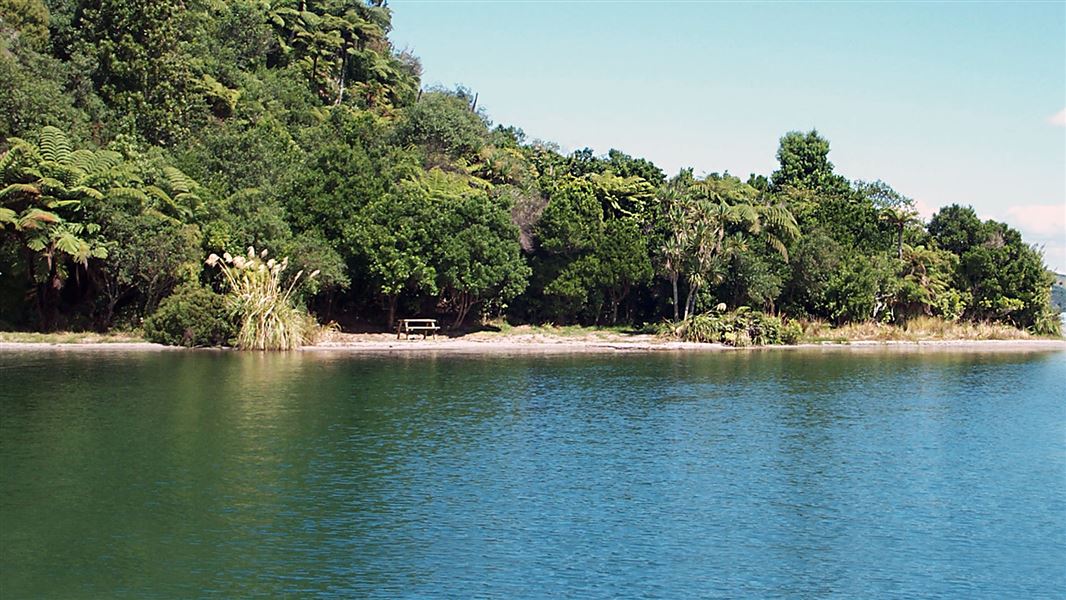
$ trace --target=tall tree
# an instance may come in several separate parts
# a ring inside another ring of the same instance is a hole
[[[779,167],[771,176],[771,182],[775,189],[781,189],[788,186],[814,190],[822,190],[840,186],[843,179],[833,173],[833,165],[828,158],[830,148],[829,141],[823,137],[814,129],[805,133],[794,131],[788,133],[781,138],[777,156]]]

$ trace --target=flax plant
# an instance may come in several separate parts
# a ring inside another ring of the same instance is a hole
[[[288,259],[284,258],[280,261],[267,257],[268,252],[264,250],[258,255],[253,247],[249,247],[246,256],[235,256],[225,253],[220,257],[216,254],[211,254],[206,261],[207,265],[221,270],[229,288],[225,297],[227,306],[240,325],[235,345],[241,350],[291,350],[299,348],[306,340],[313,336],[316,325],[308,314],[296,306],[293,297],[303,275],[302,269],[286,284],[284,274],[288,266]],[[308,279],[318,276],[317,270],[308,275]]]

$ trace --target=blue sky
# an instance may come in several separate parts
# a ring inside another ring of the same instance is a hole
[[[557,142],[567,151],[591,146],[598,154],[613,148],[650,159],[671,174],[686,166],[698,172],[771,173],[779,137],[787,131],[816,128],[830,140],[836,171],[852,179],[882,179],[917,201],[926,217],[940,205],[972,204],[982,217],[1004,220],[1021,229],[1029,241],[1046,245],[1048,265],[1066,271],[1066,30],[1066,3],[888,3],[524,2],[427,2],[393,0],[394,42],[422,58],[425,85],[464,85],[475,91],[494,122],[522,127],[529,137]]]

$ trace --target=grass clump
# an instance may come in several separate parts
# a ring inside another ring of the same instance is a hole
[[[129,343],[146,341],[137,331],[123,332],[110,332],[103,334],[92,332],[50,332],[46,333],[36,332],[6,331],[0,333],[0,343],[30,343],[63,344],[117,343]]]
[[[921,316],[909,320],[902,324],[889,324],[873,322],[851,323],[833,327],[823,321],[809,321],[804,324],[802,340],[813,342],[833,342],[842,343],[862,341],[876,341],[880,342],[901,341],[911,342],[932,341],[1022,340],[1035,338],[1031,333],[1006,324],[985,322],[953,321],[937,317]]]
[[[295,304],[294,295],[303,275],[302,269],[286,283],[284,274],[288,266],[288,259],[268,259],[266,249],[257,254],[253,247],[249,247],[246,256],[210,255],[207,260],[208,266],[220,268],[228,288],[224,296],[226,308],[238,324],[235,346],[243,350],[294,350],[318,336],[318,327],[313,318]],[[315,278],[319,271],[313,271],[308,278]]]

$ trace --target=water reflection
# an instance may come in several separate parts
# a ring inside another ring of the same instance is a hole
[[[78,597],[343,595],[365,597],[427,596],[626,597],[945,595],[975,597],[1036,597],[1066,586],[1060,566],[1066,559],[1066,409],[1059,398],[1066,354],[1036,355],[752,352],[725,354],[469,357],[354,357],[338,353],[109,355],[0,355],[0,518],[0,568],[5,595]]]

